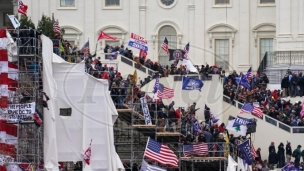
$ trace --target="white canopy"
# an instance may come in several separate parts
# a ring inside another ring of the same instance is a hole
[[[49,110],[44,109],[44,154],[45,168],[49,171],[58,171],[58,161],[62,162],[69,161],[83,161],[83,156],[84,152],[89,146],[92,138],[91,155],[91,165],[84,165],[84,171],[103,171],[123,169],[123,166],[115,150],[114,143],[113,126],[118,114],[112,101],[108,89],[108,81],[97,79],[84,72],[85,65],[83,62],[76,64],[66,62],[60,57],[52,53],[53,46],[52,41],[48,38],[42,35],[43,49],[43,84],[44,90],[50,98],[48,102]],[[71,115],[67,116],[70,109]]]

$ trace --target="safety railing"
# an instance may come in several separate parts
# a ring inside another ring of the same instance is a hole
[[[304,127],[292,126],[287,125],[280,121],[276,119],[271,117],[264,113],[264,114],[262,118],[257,117],[253,115],[251,115],[262,120],[266,122],[283,130],[290,133],[304,133]],[[228,103],[234,106],[239,108],[240,109],[242,108],[243,104],[235,100],[231,101],[231,99],[227,96],[223,95],[223,101]]]
[[[267,60],[268,65],[266,66],[281,65],[289,65],[287,66],[296,65],[304,65],[304,51],[277,51],[275,52],[269,52],[268,55],[268,62]]]

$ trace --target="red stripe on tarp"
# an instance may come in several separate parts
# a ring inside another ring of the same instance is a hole
[[[7,50],[5,49],[1,49],[0,52],[0,61],[8,61],[8,57]]]
[[[5,29],[1,29],[0,32],[0,38],[6,38],[7,37],[6,34],[6,30]]]
[[[18,69],[18,66],[15,64],[11,62],[8,63],[8,68]]]
[[[8,97],[4,96],[1,96],[0,99],[0,108],[7,108],[8,104]]]

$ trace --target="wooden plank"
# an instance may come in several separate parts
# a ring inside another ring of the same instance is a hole
[[[157,136],[179,136],[182,134],[179,132],[157,132],[157,134],[156,132]]]
[[[155,129],[156,125],[133,125],[134,128],[151,128]]]

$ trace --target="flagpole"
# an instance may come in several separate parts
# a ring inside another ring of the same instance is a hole
[[[143,157],[143,161],[146,153],[146,151],[147,147],[150,139],[150,137],[148,137],[148,139],[145,150]]]

